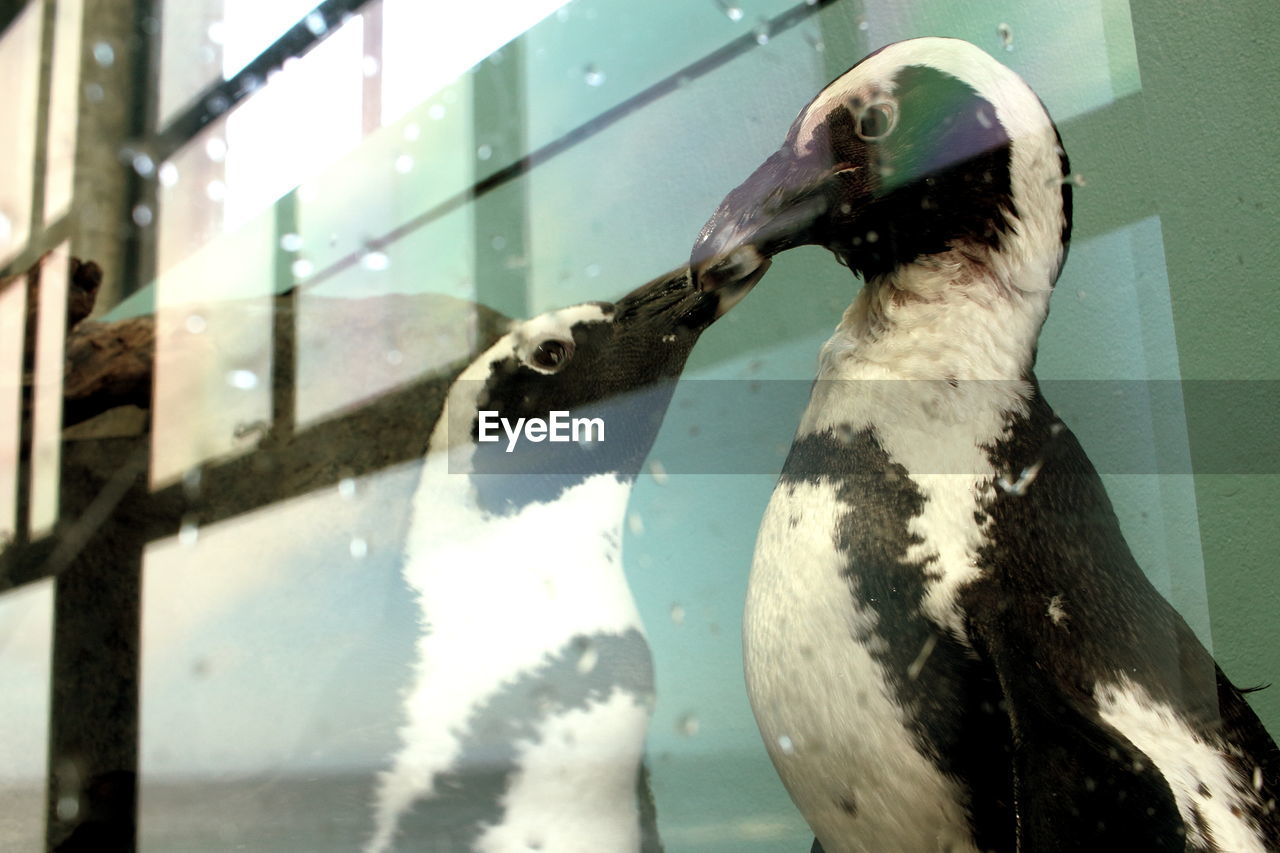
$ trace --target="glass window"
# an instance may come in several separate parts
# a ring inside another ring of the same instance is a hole
[[[978,628],[939,605],[924,641],[887,630],[930,608],[931,568],[897,583],[917,563],[986,572],[993,550],[991,507],[1043,488],[1043,460],[961,485],[930,469],[827,495],[781,522],[766,513],[805,415],[822,349],[859,294],[877,292],[898,308],[915,297],[864,281],[815,244],[778,252],[761,283],[702,334],[679,375],[648,454],[644,397],[616,389],[628,368],[664,364],[679,334],[634,343],[613,333],[669,298],[656,284],[643,304],[611,313],[607,303],[683,269],[707,217],[774,151],[823,87],[880,46],[924,35],[965,38],[1026,79],[1053,117],[1072,165],[1035,188],[1074,193],[1072,244],[1044,326],[1017,338],[988,317],[932,335],[927,308],[909,355],[979,332],[999,352],[1033,340],[1037,384],[1097,468],[1136,566],[1193,634],[1149,637],[1154,683],[1173,698],[1213,667],[1177,657],[1200,641],[1238,684],[1272,681],[1280,576],[1259,570],[1280,547],[1274,418],[1277,314],[1269,136],[1274,110],[1239,87],[1275,66],[1258,33],[1262,2],[1166,15],[1127,1],[874,4],[843,0],[483,0],[449,3],[408,0],[208,0],[124,5],[139,31],[112,43],[145,63],[111,99],[120,138],[88,138],[81,33],[107,32],[102,3],[29,3],[0,34],[0,79],[12,80],[12,129],[0,151],[0,483],[0,749],[0,848],[35,849],[112,825],[137,831],[138,850],[382,851],[436,841],[449,820],[471,821],[450,847],[564,849],[558,788],[577,766],[622,767],[625,821],[610,815],[581,836],[627,835],[610,849],[740,853],[809,849],[813,834],[769,758],[828,748],[792,731],[762,735],[744,683],[744,614],[760,530],[815,528],[812,542],[788,538],[784,554],[835,589],[824,635],[791,647],[781,693],[813,683],[803,712],[863,732],[869,704],[908,718],[935,698],[910,688],[944,643],[956,668],[978,662],[997,727],[1016,696],[1000,690],[998,650],[965,634]],[[568,451],[607,473],[591,480],[506,450],[509,432],[486,454],[471,410],[551,410],[599,409],[627,459]],[[885,576],[867,579],[831,529],[875,503],[880,486],[920,511],[847,528],[891,552]],[[1034,588],[1027,603],[1070,639],[1032,662],[1038,679],[1078,649],[1087,599],[1063,600]],[[116,234],[128,299],[93,298],[69,257]],[[806,663],[827,635],[864,640],[863,684]],[[956,248],[920,266],[932,275],[981,263],[984,243]],[[835,172],[850,182],[872,179],[864,133]],[[1055,554],[1085,548],[1109,514],[1075,523]],[[1280,690],[1245,697],[1271,731],[1280,726]],[[138,785],[99,802],[86,788],[120,770]],[[1124,629],[1161,605],[1152,597],[1107,614]],[[618,779],[602,770],[574,790],[603,801]],[[1231,789],[1241,799],[1273,783],[1266,769]],[[1195,47],[1233,44],[1187,75]],[[920,356],[941,396],[960,383]],[[833,820],[856,820],[861,802],[830,801]],[[950,490],[975,506],[932,517]],[[1187,103],[1212,104],[1214,121],[1187,121]],[[39,289],[28,291],[21,268],[40,256]],[[810,590],[797,587],[778,612],[802,611]],[[958,535],[927,554],[933,524]],[[879,434],[864,453],[892,455],[891,439]],[[1159,713],[1138,734],[1175,729]],[[832,196],[800,194],[830,214]],[[822,470],[796,489],[832,485]],[[901,680],[872,678],[892,663]],[[886,241],[867,229],[856,246]]]
[[[0,79],[11,81],[6,103],[13,130],[0,141],[0,263],[8,262],[26,246],[30,226],[35,150],[35,131],[38,102],[38,72],[40,57],[41,3],[29,2],[0,37]]]
[[[0,595],[0,766],[0,786],[4,807],[0,812],[0,842],[15,853],[36,853],[46,849],[44,840],[49,721],[53,599],[53,583],[45,580]],[[68,813],[77,808],[77,802],[57,803],[58,808]]]

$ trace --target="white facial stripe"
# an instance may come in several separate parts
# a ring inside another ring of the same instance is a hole
[[[834,107],[847,103],[856,96],[867,102],[877,100],[885,94],[892,94],[894,78],[903,67],[918,66],[933,68],[952,76],[969,86],[994,106],[998,119],[1012,139],[1042,133],[1050,126],[1049,119],[1035,94],[1018,75],[972,44],[956,39],[929,37],[892,44],[860,64],[829,85],[807,110],[796,141],[802,147],[810,144],[815,129]]]
[[[597,304],[584,304],[543,314],[521,323],[513,329],[514,354],[524,362],[529,365],[529,358],[533,349],[546,339],[573,340],[572,328],[580,323],[602,322],[611,320],[613,312]],[[540,372],[550,372],[534,366]]]

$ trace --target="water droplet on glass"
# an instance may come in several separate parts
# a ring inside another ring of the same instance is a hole
[[[785,734],[778,737],[777,742],[780,750],[786,755],[792,755],[795,751],[795,746],[791,737]]]
[[[206,106],[209,113],[214,116],[220,115],[228,109],[230,105],[229,99],[224,94],[215,94],[208,99]]]
[[[486,161],[491,158],[493,151],[492,147],[487,144],[481,144],[477,149],[477,158],[482,161]]]
[[[115,52],[111,45],[105,42],[100,41],[94,44],[92,50],[95,61],[101,66],[105,67],[109,67],[113,65],[115,58]]]
[[[306,27],[313,35],[318,36],[322,35],[326,32],[328,27],[322,14],[317,11],[309,14],[304,21]]]
[[[74,795],[65,795],[58,798],[56,806],[56,812],[57,816],[60,821],[68,822],[76,820],[79,816],[80,812],[80,803],[78,797]]]
[[[1007,476],[1001,475],[996,481],[998,486],[1005,492],[1016,497],[1024,496],[1028,489],[1035,480],[1041,469],[1044,460],[1038,460],[1034,463],[1023,469],[1016,481],[1010,481]]]
[[[148,177],[152,175],[155,169],[154,163],[150,157],[144,153],[138,153],[132,159],[132,166],[136,173],[143,177]]]
[[[634,535],[642,535],[644,531],[644,525],[641,516],[637,513],[632,512],[628,516],[627,520],[629,532]]]
[[[400,365],[403,361],[403,353],[397,349],[390,349],[385,352],[384,357],[388,364],[395,366]]]
[[[362,256],[361,264],[366,270],[373,271],[384,271],[389,267],[390,263],[388,255],[380,250],[375,249],[371,249]]]
[[[878,233],[873,230],[869,230],[865,236],[866,241],[868,244],[872,244],[878,241]]]
[[[807,32],[803,35],[806,41],[814,51],[820,53],[825,51],[825,44],[819,35]]]
[[[225,199],[227,189],[225,184],[219,180],[212,180],[206,186],[206,195],[211,201],[220,202]]]
[[[1003,22],[997,26],[997,34],[1000,39],[1002,45],[1006,51],[1013,51],[1013,35],[1011,26],[1007,23]]]
[[[294,277],[298,279],[304,279],[310,276],[314,271],[314,264],[310,261],[306,259],[297,259],[291,266],[291,271]]]
[[[367,541],[360,537],[353,537],[349,544],[349,551],[352,558],[359,560],[366,557],[369,549]]]
[[[362,72],[364,77],[369,78],[376,76],[379,72],[380,66],[378,59],[373,56],[365,56],[362,61]]]
[[[428,109],[427,116],[433,120],[440,120],[445,116],[446,110],[444,106],[440,104],[434,104]]]
[[[741,20],[744,15],[743,10],[737,6],[724,0],[717,0],[717,5],[730,21],[736,22]]]
[[[504,249],[506,245],[505,237],[496,234],[491,240],[491,247],[496,251],[500,251]]]
[[[1263,787],[1264,780],[1262,767],[1258,765],[1255,765],[1252,776],[1252,782],[1255,792],[1261,792]]]
[[[402,154],[397,157],[394,164],[395,172],[402,174],[406,174],[410,172],[414,165],[414,158],[407,154]]]
[[[182,478],[182,484],[184,493],[188,499],[194,499],[199,496],[201,488],[203,476],[203,470],[199,467],[192,467],[185,471]]]
[[[661,461],[657,460],[652,460],[649,465],[650,473],[656,485],[663,486],[669,482],[669,475]]]
[[[672,622],[677,625],[682,625],[684,622],[686,614],[685,609],[679,603],[673,603],[670,608],[670,617]]]
[[[605,81],[605,75],[595,64],[589,64],[584,69],[584,78],[587,85],[594,87],[600,87]]]
[[[303,238],[298,233],[290,232],[281,236],[280,241],[280,246],[284,251],[292,253],[300,250],[304,244]]]
[[[227,378],[228,384],[235,388],[242,390],[250,390],[257,387],[258,383],[258,375],[252,371],[243,369],[238,369],[230,372]]]
[[[585,268],[585,273],[587,277],[594,278],[599,276],[601,272],[601,265],[592,263]]]
[[[1073,173],[1066,178],[1066,181],[1077,187],[1082,187],[1086,186],[1086,181],[1083,175],[1079,173]]]
[[[937,635],[930,633],[926,638],[915,658],[908,667],[906,673],[909,680],[916,680],[936,647],[937,639]]]
[[[157,173],[157,177],[160,184],[165,187],[172,187],[178,182],[179,174],[177,167],[171,162],[166,162],[161,164]]]
[[[131,213],[134,223],[140,227],[147,227],[153,222],[153,214],[151,208],[145,204],[138,204],[133,208]]]
[[[692,713],[687,713],[678,718],[676,725],[676,731],[683,736],[693,736],[697,734],[700,728],[700,723],[696,715]]]
[[[343,477],[338,484],[338,492],[341,497],[345,499],[351,499],[355,497],[357,489],[356,480],[351,477]]]
[[[869,30],[869,21],[864,17],[859,19],[857,26],[859,31],[865,32]]]
[[[208,40],[213,44],[218,45],[222,45],[225,40],[226,30],[225,23],[221,21],[215,21],[209,25],[206,32]]]
[[[84,88],[85,97],[89,102],[98,103],[102,102],[105,96],[105,91],[101,85],[97,83],[89,83]]]
[[[180,543],[185,546],[193,546],[198,540],[199,532],[198,527],[194,519],[184,519],[180,527],[178,539]]]
[[[209,159],[214,162],[224,162],[227,152],[227,144],[223,138],[215,136],[209,138],[205,144],[205,152]]]
[[[201,334],[207,330],[207,322],[203,316],[198,314],[191,314],[186,319],[184,323],[186,330],[192,334]]]
[[[753,30],[756,43],[763,46],[769,43],[770,37],[770,28],[767,20],[761,20]]]
[[[556,19],[560,22],[564,22],[568,20],[570,15],[568,6],[563,6],[556,10]]]

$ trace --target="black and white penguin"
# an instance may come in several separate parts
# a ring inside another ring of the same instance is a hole
[[[1037,340],[1066,251],[1071,227],[1071,183],[1057,130],[1036,95],[1017,75],[968,42],[926,37],[884,47],[829,85],[799,114],[781,147],[721,204],[694,245],[692,266],[700,287],[711,290],[750,274],[777,252],[805,243],[826,246],[865,283],[821,352],[812,396],[759,531],[744,618],[745,666],[750,700],[771,759],[825,853],[921,851],[1177,850],[1238,852],[1280,849],[1280,753],[1257,717],[1178,614],[1152,587],[1130,553],[1100,479],[1076,439],[1041,396],[1033,370]]]
[[[525,851],[648,853],[661,849],[642,759],[655,684],[649,646],[620,561],[621,529],[631,486],[658,431],[679,374],[696,339],[752,284],[709,295],[693,289],[686,268],[642,286],[616,303],[592,302],[519,322],[464,370],[453,384],[431,439],[413,506],[404,575],[421,608],[415,679],[406,694],[401,749],[381,779],[375,805],[375,831],[365,851],[439,851],[443,853]],[[514,429],[520,418],[548,421],[549,428],[512,435],[494,422],[502,418]],[[568,441],[552,441],[556,411]]]

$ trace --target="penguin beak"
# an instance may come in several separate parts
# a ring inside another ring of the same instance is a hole
[[[614,305],[615,321],[631,325],[646,325],[671,333],[700,333],[722,316],[742,299],[763,276],[771,264],[768,259],[762,259],[752,270],[737,277],[714,291],[704,291],[693,286],[687,271],[682,270],[647,283],[618,300]]]
[[[846,163],[832,165],[831,156],[798,156],[786,146],[763,163],[746,181],[729,193],[701,231],[691,254],[690,267],[694,286],[708,293],[737,287],[739,282],[759,277],[773,255],[790,248],[810,244],[825,245],[833,212],[846,219],[867,204],[871,194],[865,166]]]

